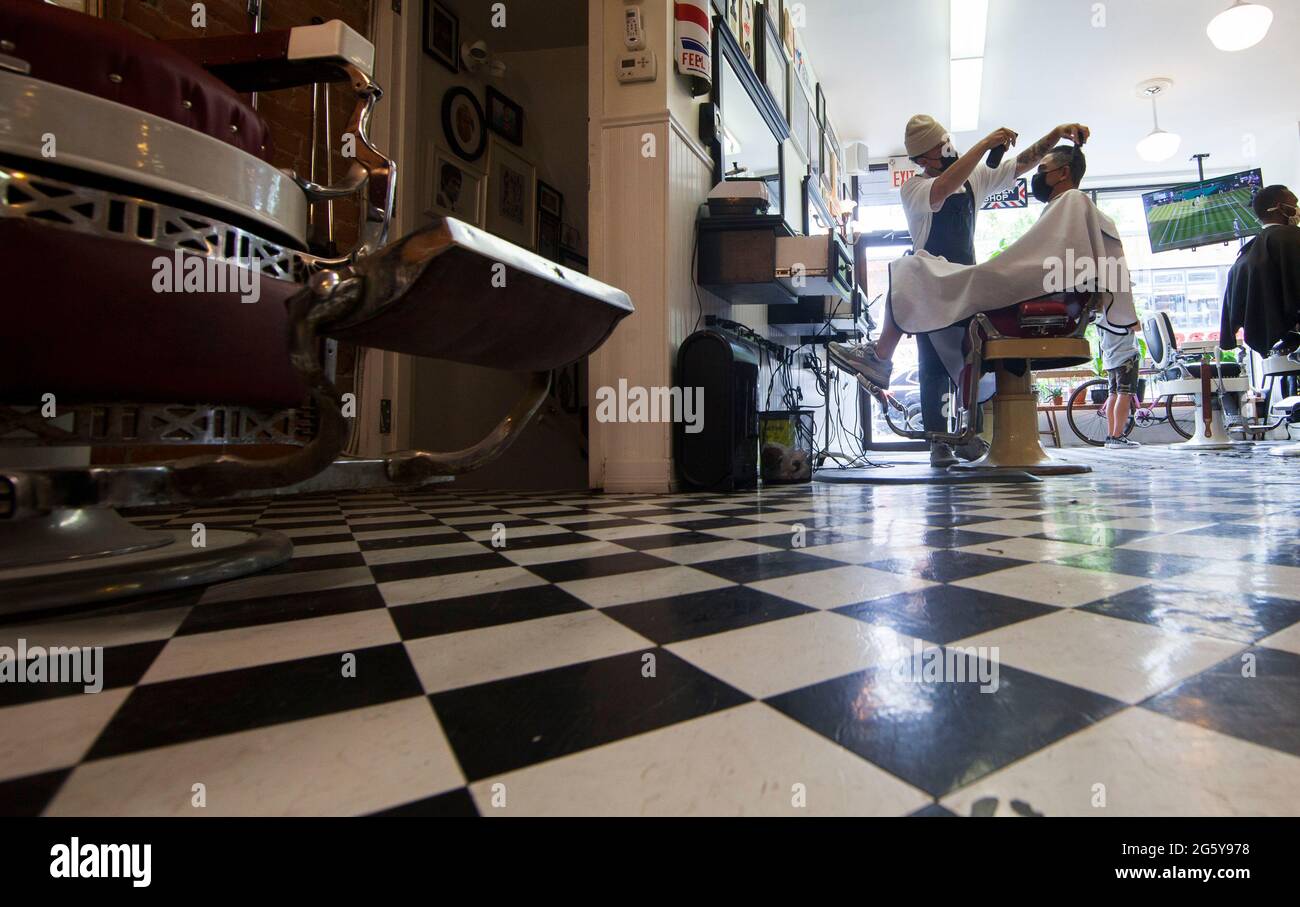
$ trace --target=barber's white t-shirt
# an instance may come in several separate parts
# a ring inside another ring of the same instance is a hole
[[[915,251],[923,249],[928,240],[934,214],[941,209],[946,199],[933,206],[930,202],[931,187],[935,179],[918,174],[904,182],[900,189],[901,201]],[[989,168],[982,160],[968,179],[975,196],[975,207],[977,212],[989,197],[1012,186],[1016,179],[1016,157],[1009,154],[996,169]],[[958,193],[966,192],[964,184]]]

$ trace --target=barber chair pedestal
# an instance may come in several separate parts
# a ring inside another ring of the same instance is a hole
[[[1221,393],[1241,393],[1249,389],[1249,380],[1241,376],[1224,379],[1210,376],[1215,364],[1207,353],[1203,357],[1199,377],[1193,380],[1197,383],[1195,431],[1193,437],[1174,447],[1189,450],[1228,450],[1251,445],[1250,441],[1234,441],[1227,430]]]
[[[292,556],[292,542],[280,533],[261,530],[233,530],[204,526],[201,535],[188,526],[175,530],[144,530],[127,521],[109,507],[67,507],[34,513],[26,518],[0,520],[0,616],[71,605],[94,604],[112,599],[234,579],[284,563]],[[18,491],[31,481],[27,475],[11,472],[0,479]]]
[[[1249,441],[1235,441],[1231,439],[1225,425],[1222,403],[1217,394],[1211,394],[1209,398],[1210,416],[1208,430],[1204,413],[1204,403],[1198,398],[1195,432],[1192,438],[1174,446],[1183,449],[1208,450],[1227,450],[1249,445]]]
[[[976,462],[953,465],[949,470],[1010,469],[1041,475],[1065,475],[1091,472],[1091,466],[1066,463],[1051,457],[1041,445],[1038,421],[1037,398],[1033,391],[1033,377],[1030,365],[1034,359],[1055,359],[1075,357],[1087,362],[1091,355],[1086,339],[1048,337],[1044,338],[1009,338],[986,341],[982,358],[995,361],[996,391],[993,401],[994,423],[989,452]],[[1018,360],[1024,365],[1023,374],[1016,375],[1007,366]]]
[[[1284,376],[1300,374],[1300,353],[1296,352],[1287,353],[1278,352],[1276,347],[1272,354],[1263,359],[1262,375],[1266,380],[1270,379],[1275,380]],[[1291,444],[1272,448],[1268,451],[1269,455],[1280,457],[1300,457],[1300,444]]]

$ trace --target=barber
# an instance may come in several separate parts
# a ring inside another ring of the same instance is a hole
[[[963,265],[975,265],[974,235],[977,212],[989,197],[1011,187],[1016,179],[1035,167],[1064,138],[1083,145],[1091,131],[1081,124],[1062,124],[1014,158],[1006,157],[996,167],[985,165],[985,156],[995,149],[1008,150],[1016,144],[1018,134],[1007,128],[995,130],[962,155],[958,153],[947,130],[930,116],[920,115],[910,118],[905,131],[906,153],[922,172],[903,183],[899,194],[914,248]],[[927,434],[947,431],[945,399],[951,376],[961,373],[965,324],[958,324],[933,333],[917,335],[922,423]],[[857,373],[876,386],[889,386],[889,362],[876,356],[874,342],[850,347],[832,343],[831,358],[841,367]],[[981,457],[988,446],[978,438],[955,451],[948,443],[931,443],[930,461],[933,468],[955,465],[959,456],[970,461]],[[887,323],[881,335],[897,332],[896,326]]]

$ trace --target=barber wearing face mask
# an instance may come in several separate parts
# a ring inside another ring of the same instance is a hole
[[[1229,273],[1223,302],[1219,345],[1226,350],[1234,347],[1238,331],[1244,328],[1246,344],[1262,355],[1268,355],[1276,343],[1285,341],[1287,347],[1300,340],[1300,245],[1300,208],[1296,195],[1284,185],[1272,185],[1259,190],[1253,201],[1253,209],[1263,227],[1260,233],[1243,246]]]
[[[1005,152],[1016,144],[1018,134],[1007,128],[995,130],[962,155],[956,150],[946,129],[930,116],[917,115],[908,122],[905,134],[906,152],[922,171],[901,185],[901,200],[914,248],[959,264],[975,265],[974,235],[976,214],[989,197],[1011,187],[1017,178],[1034,168],[1062,137],[1081,145],[1089,136],[1088,128],[1079,124],[1062,124],[1019,155],[985,164],[985,157],[995,149]],[[949,391],[949,376],[960,374],[964,358],[962,346],[966,325],[961,324],[917,337],[922,421],[926,433],[947,431],[944,397]],[[888,387],[892,352],[902,334],[887,316],[879,341],[852,346],[830,344],[830,357],[840,368],[855,372],[877,387]],[[931,466],[944,467],[956,464],[958,456],[973,461],[984,454],[985,444],[978,439],[955,452],[948,444],[932,443],[930,453]]]

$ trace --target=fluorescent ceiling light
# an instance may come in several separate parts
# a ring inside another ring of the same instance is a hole
[[[1238,0],[1232,7],[1217,15],[1207,26],[1207,35],[1219,50],[1231,52],[1240,51],[1258,44],[1267,35],[1273,19],[1273,12],[1265,5]]]
[[[968,132],[976,130],[979,124],[980,104],[982,84],[983,58],[978,58],[954,60],[950,61],[950,85],[951,117],[950,130],[954,133]]]
[[[988,0],[950,0],[950,59],[954,60],[984,56],[987,24]]]

